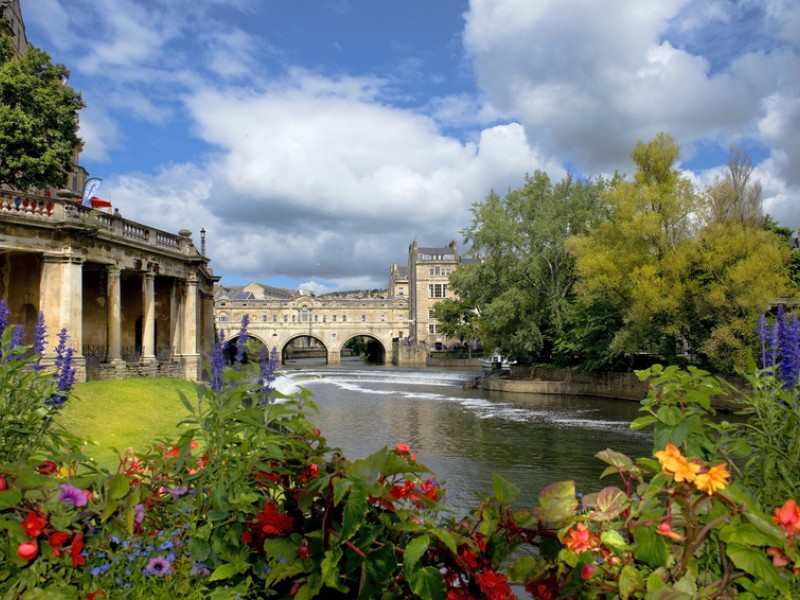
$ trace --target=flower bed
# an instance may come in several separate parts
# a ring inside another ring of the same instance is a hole
[[[226,368],[220,343],[210,366],[209,382],[183,401],[190,413],[180,439],[162,440],[147,449],[125,452],[114,472],[98,469],[79,452],[80,441],[53,424],[52,415],[68,397],[70,353],[65,350],[56,374],[40,371],[37,349],[22,346],[20,336],[3,323],[0,374],[4,407],[17,418],[1,420],[3,436],[24,422],[25,450],[0,444],[0,592],[3,598],[340,598],[509,599],[518,588],[537,598],[661,598],[796,597],[798,590],[800,508],[786,497],[768,507],[752,488],[765,486],[737,467],[746,448],[738,426],[710,423],[711,397],[731,391],[703,371],[656,367],[640,375],[652,385],[634,427],[654,427],[654,457],[632,459],[609,449],[596,455],[619,481],[581,498],[569,479],[547,487],[530,510],[512,511],[518,491],[513,484],[496,475],[492,495],[480,501],[468,518],[455,518],[448,510],[442,487],[404,443],[355,460],[341,455],[310,421],[317,408],[307,390],[288,397],[271,388],[277,363],[274,349],[238,347],[233,365]],[[773,374],[753,371],[753,383],[763,396],[789,393]],[[246,339],[246,318],[238,339]]]

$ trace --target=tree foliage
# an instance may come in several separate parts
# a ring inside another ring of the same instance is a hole
[[[510,191],[502,198],[492,191],[483,202],[472,205],[473,222],[463,233],[473,255],[481,257],[479,262],[463,266],[451,275],[451,284],[459,296],[476,315],[475,325],[486,347],[498,347],[515,358],[526,360],[551,359],[555,340],[564,333],[565,317],[576,279],[573,260],[564,243],[570,234],[583,232],[604,218],[598,192],[608,184],[605,180],[585,182],[569,177],[554,185],[545,172],[537,171],[531,176],[527,176],[522,188]]]
[[[83,143],[78,136],[78,112],[84,105],[79,94],[66,84],[69,72],[63,65],[52,63],[47,53],[34,47],[29,47],[25,55],[18,58],[13,55],[8,37],[0,36],[0,183],[19,189],[60,187],[65,184],[72,162],[73,151]]]

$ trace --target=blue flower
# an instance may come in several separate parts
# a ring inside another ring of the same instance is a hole
[[[235,370],[239,370],[242,364],[244,363],[248,339],[247,328],[250,322],[249,315],[245,314],[242,319],[241,326],[236,342],[236,353],[233,366]]]

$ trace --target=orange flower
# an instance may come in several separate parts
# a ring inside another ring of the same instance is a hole
[[[667,443],[665,450],[656,452],[655,455],[662,467],[662,472],[668,476],[674,477],[675,481],[680,482],[684,481],[691,482],[695,480],[696,475],[700,470],[700,465],[689,461],[682,455],[677,447],[670,443]]]
[[[727,485],[730,474],[726,468],[728,463],[723,463],[710,469],[706,472],[701,473],[696,476],[694,483],[698,490],[707,492],[711,496],[715,491],[724,489]]]
[[[780,507],[775,510],[774,522],[784,530],[788,536],[794,535],[800,531],[800,508],[793,499],[789,499]]]
[[[575,528],[569,530],[562,542],[565,546],[578,554],[591,549],[597,545],[599,541],[598,536],[590,532],[588,527],[584,522],[579,522]]]
[[[774,547],[767,548],[767,553],[772,559],[772,564],[776,567],[780,568],[789,565],[791,561],[784,551],[778,548]]]
[[[657,529],[657,533],[664,536],[676,541],[685,541],[686,537],[677,533],[673,530],[669,521],[663,521],[658,525]]]

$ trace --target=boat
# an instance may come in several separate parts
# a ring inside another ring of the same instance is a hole
[[[480,358],[480,363],[483,368],[489,370],[509,370],[512,364],[516,364],[516,361],[512,361],[501,355],[500,351],[496,351],[489,357]]]

